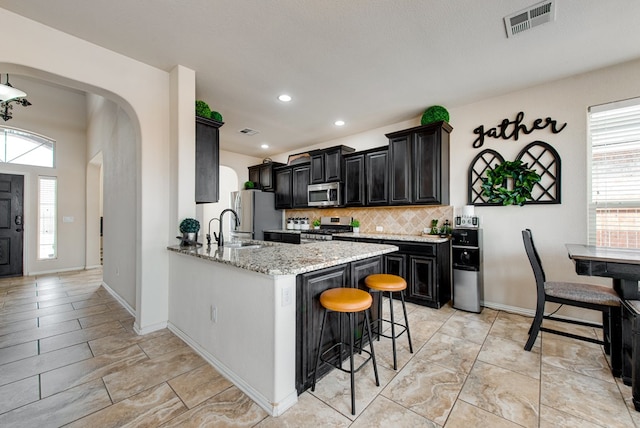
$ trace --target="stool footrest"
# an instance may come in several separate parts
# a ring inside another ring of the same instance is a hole
[[[407,331],[407,329],[405,325],[400,323],[385,319],[379,319],[372,322],[372,332],[374,335],[376,334],[383,337],[392,339],[400,337],[403,334]],[[401,328],[401,331],[394,336],[385,334],[381,331],[377,331],[376,324],[379,322],[386,322],[390,324],[393,324]]]
[[[336,348],[342,345],[346,348],[348,346],[343,343],[336,343],[326,350],[320,355],[320,360],[324,363],[329,364],[335,368],[342,371],[346,373],[350,373],[350,369],[344,369],[341,365],[341,363],[348,359],[349,355],[348,353],[341,355],[335,355],[329,358],[325,358],[326,354],[332,351]],[[358,372],[363,366],[371,360],[371,352],[367,350],[358,347],[357,351],[367,354],[366,358],[358,367],[354,369],[354,373]]]

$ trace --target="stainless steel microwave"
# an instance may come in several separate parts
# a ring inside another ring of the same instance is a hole
[[[318,206],[322,207],[331,206],[339,206],[341,203],[341,184],[338,182],[334,182],[330,183],[314,184],[308,186],[308,206]]]

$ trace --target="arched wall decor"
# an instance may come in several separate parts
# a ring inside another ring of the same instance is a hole
[[[541,176],[541,180],[535,184],[531,193],[533,199],[524,204],[561,204],[561,162],[559,154],[551,145],[542,141],[534,141],[523,148],[515,159],[520,160]],[[486,177],[486,171],[505,161],[504,157],[494,150],[486,149],[481,152],[472,160],[468,174],[468,204],[479,206],[500,206],[501,204],[488,202],[488,197],[483,195],[482,182],[482,177]]]

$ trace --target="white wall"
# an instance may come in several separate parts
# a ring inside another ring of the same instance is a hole
[[[171,137],[170,76],[166,71],[155,68],[40,24],[0,8],[0,19],[7,34],[20,34],[0,50],[0,63],[3,71],[20,74],[48,81],[89,93],[95,93],[113,101],[126,111],[132,122],[137,161],[135,182],[128,185],[136,187],[135,218],[136,227],[135,284],[127,285],[136,289],[136,330],[142,332],[164,327],[168,317],[168,259],[166,247],[170,231],[171,215],[169,201],[169,142]],[[76,242],[84,243],[84,238],[80,237]],[[83,152],[83,163],[88,160]]]
[[[103,271],[103,282],[127,302],[131,308],[136,308],[135,280],[136,276],[135,249],[137,230],[135,219],[136,213],[137,189],[135,185],[137,159],[135,139],[130,118],[117,104],[98,95],[88,95],[89,122],[88,126],[87,139],[92,147],[102,146],[103,184],[103,248],[104,252]]]
[[[22,129],[54,139],[56,143],[55,168],[36,167],[13,164],[0,163],[0,172],[25,174],[25,261],[24,274],[32,274],[65,270],[80,269],[85,267],[85,196],[86,154],[85,135],[86,129],[85,98],[82,93],[70,91],[35,80],[25,78],[18,75],[10,75],[11,84],[27,92],[27,99],[34,105],[27,107],[15,106],[13,110],[13,118],[2,124],[10,127]],[[37,260],[38,179],[40,175],[57,177],[58,192],[57,245],[57,258],[48,260]],[[63,216],[73,217],[73,222],[63,223]]]
[[[587,121],[587,108],[592,105],[640,96],[640,59],[631,62],[537,86],[464,106],[450,107],[450,122],[454,129],[451,135],[451,204],[457,208],[467,204],[467,175],[470,162],[483,149],[492,148],[509,160],[513,160],[522,148],[532,141],[541,140],[551,144],[558,152],[561,158],[562,203],[558,205],[529,205],[522,207],[476,207],[476,213],[481,216],[484,235],[485,302],[494,307],[533,313],[535,306],[535,287],[532,273],[522,245],[521,229],[532,228],[536,245],[542,257],[547,276],[551,279],[610,284],[610,280],[576,275],[573,264],[568,258],[564,243],[586,243],[587,237]],[[497,125],[505,118],[512,120],[520,110],[525,113],[525,124],[529,127],[536,118],[550,117],[568,125],[561,133],[553,134],[547,129],[521,136],[518,141],[487,139],[482,149],[473,149],[472,144],[476,137],[473,130],[480,125],[490,128]],[[420,116],[415,119],[322,144],[313,147],[327,147],[342,144],[361,150],[389,144],[383,134],[420,125]],[[286,163],[288,152],[272,158]],[[572,316],[591,317],[585,313],[560,312]]]

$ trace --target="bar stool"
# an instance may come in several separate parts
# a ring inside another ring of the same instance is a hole
[[[360,289],[344,287],[325,290],[320,297],[320,304],[324,307],[324,311],[313,379],[311,391],[315,391],[316,378],[321,362],[327,363],[346,373],[350,373],[352,415],[355,415],[355,392],[354,373],[360,370],[371,359],[373,363],[376,385],[379,386],[379,381],[374,349],[372,340],[369,314],[367,310],[371,307],[372,299],[370,294]],[[340,341],[321,353],[327,314],[331,311],[339,313],[340,321]],[[365,322],[359,348],[360,353],[365,352],[368,356],[358,368],[354,369],[354,346],[355,324],[354,315],[359,312],[364,312]],[[342,314],[347,314],[349,322],[349,350],[350,370],[342,369],[343,348],[346,344],[343,340],[342,321]],[[370,351],[362,349],[364,345],[364,328],[368,334],[370,346]],[[324,356],[337,348],[340,352],[327,360]]]
[[[400,336],[406,331],[409,344],[410,352],[413,353],[413,349],[412,344],[404,296],[404,291],[407,285],[405,279],[399,276],[388,274],[373,274],[365,277],[365,283],[371,292],[380,292],[381,296],[380,302],[378,319],[373,321],[377,327],[377,333],[381,336],[392,339],[393,355],[393,362],[394,370],[397,370],[396,338]],[[399,293],[402,303],[402,307],[404,315],[404,324],[396,322],[394,317],[393,302],[393,292]],[[382,319],[382,307],[381,302],[385,292],[389,292],[390,312],[390,319]],[[388,322],[391,326],[391,335],[382,334],[382,322]],[[396,335],[395,326],[399,326],[403,329]]]

